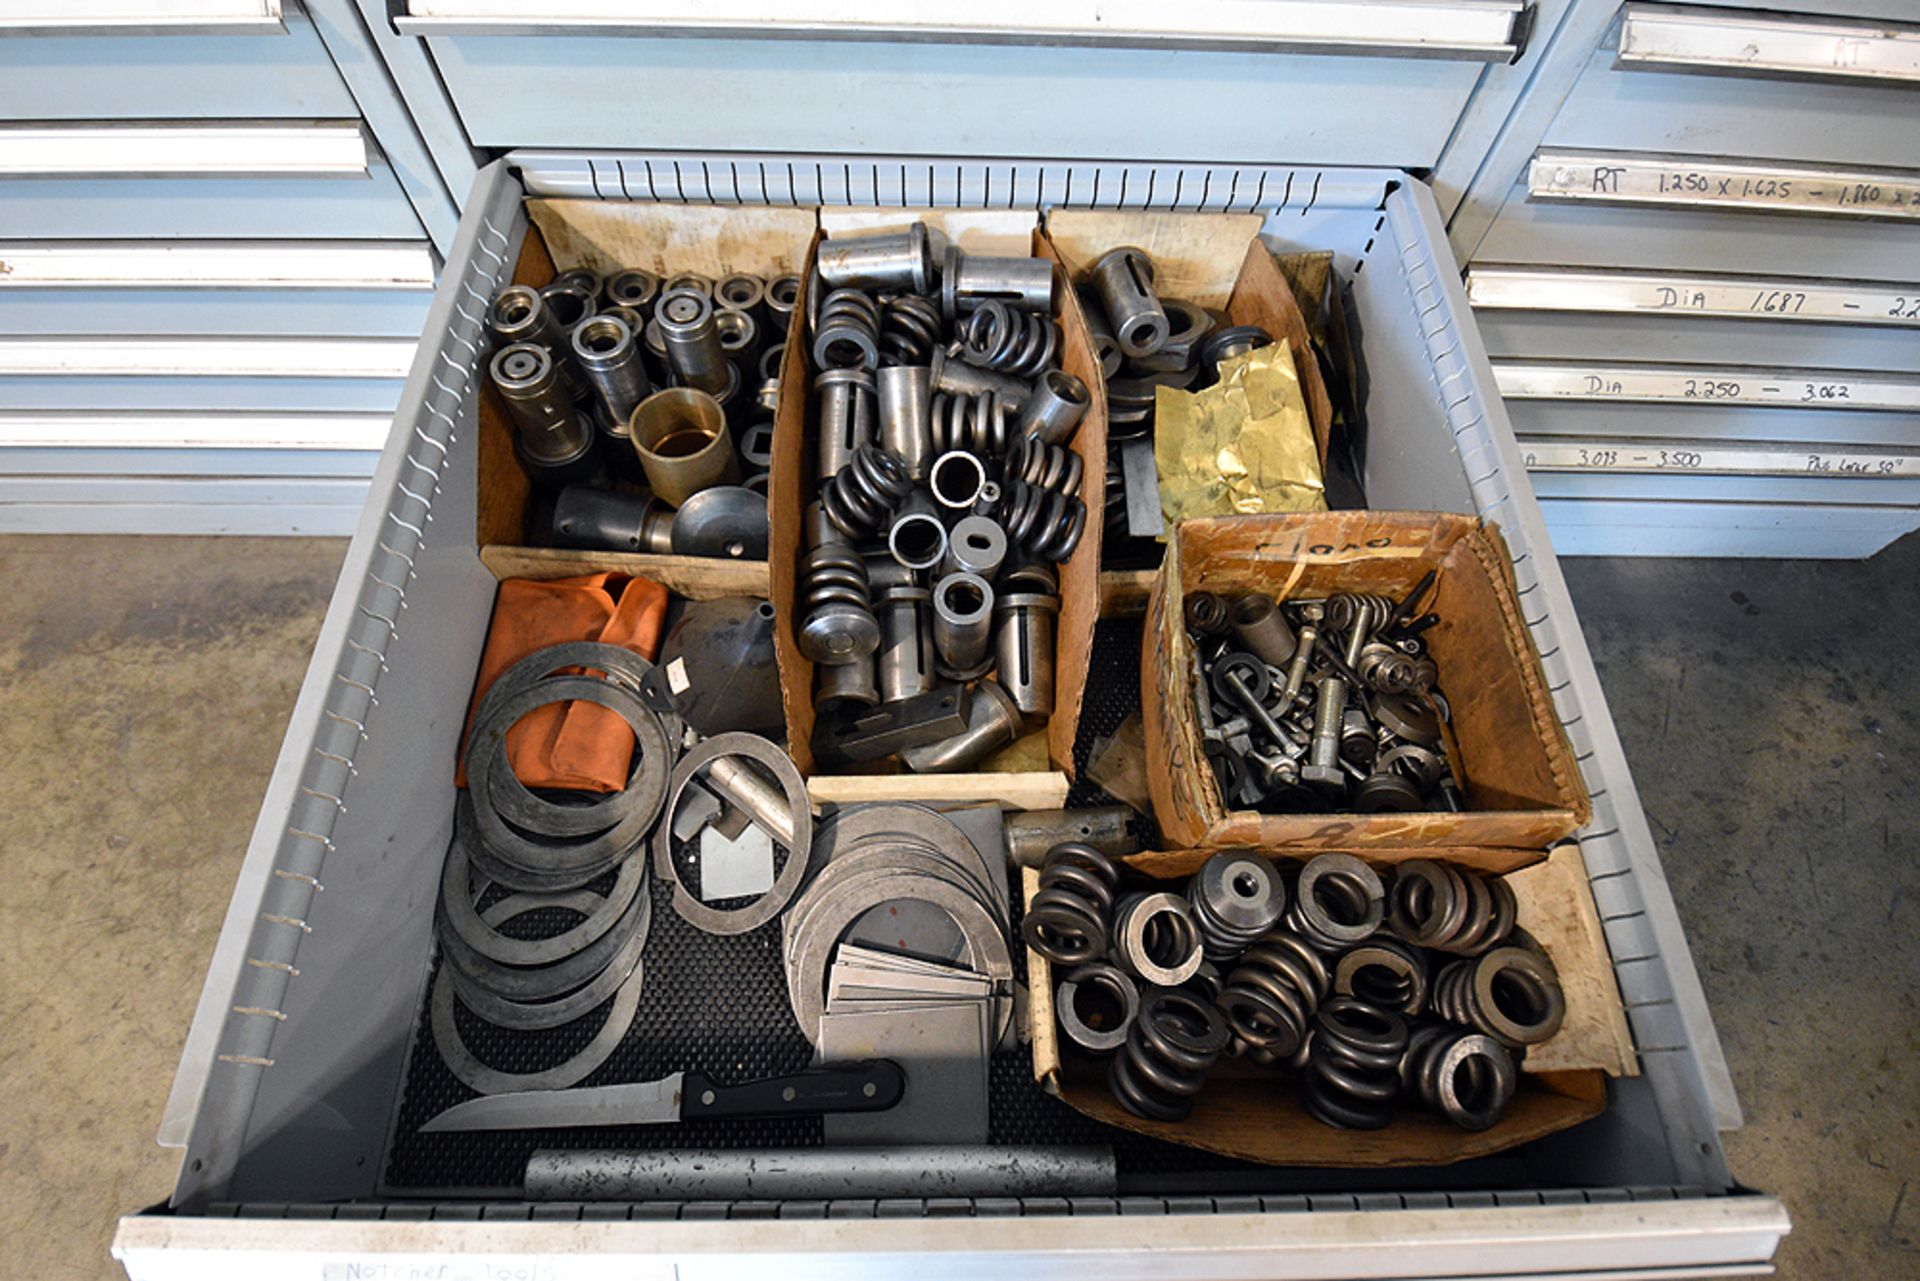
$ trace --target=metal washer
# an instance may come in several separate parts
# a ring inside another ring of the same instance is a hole
[[[650,930],[651,907],[642,912],[605,968],[583,987],[552,1001],[527,1003],[505,999],[467,980],[456,967],[447,966],[460,1002],[476,1015],[495,1026],[514,1031],[542,1031],[561,1026],[587,1014],[615,995],[622,984],[639,973]],[[524,913],[558,905],[548,895],[513,895],[490,906],[483,917],[489,925],[497,925]]]
[[[611,1057],[630,1029],[639,1005],[643,980],[639,968],[619,987],[603,1024],[585,1048],[561,1064],[533,1073],[509,1073],[490,1068],[473,1056],[459,1034],[454,1012],[455,992],[444,965],[435,982],[431,999],[431,1025],[435,1044],[444,1063],[458,1080],[482,1095],[525,1090],[554,1090],[570,1088],[588,1077]]]
[[[814,826],[806,785],[790,757],[768,740],[752,734],[730,731],[705,740],[682,758],[669,781],[663,815],[654,837],[654,873],[672,886],[675,912],[699,929],[718,936],[747,933],[777,916],[794,899],[807,875]],[[691,779],[712,760],[729,755],[743,756],[765,766],[784,790],[794,818],[794,840],[773,888],[746,907],[725,911],[708,907],[685,889],[674,863],[672,827],[680,796]]]

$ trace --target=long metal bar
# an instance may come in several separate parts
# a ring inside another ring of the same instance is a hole
[[[55,36],[59,35],[226,34],[276,33],[285,31],[281,0],[0,0],[0,35]]]
[[[34,336],[0,338],[0,376],[356,378],[403,380],[410,368],[416,343],[410,339],[289,338],[126,338]]]
[[[1867,82],[1885,84],[1920,84],[1920,28],[1884,22],[1647,3],[1624,5],[1617,65],[1624,69]]]
[[[1561,399],[1599,401],[1713,403],[1831,409],[1920,411],[1920,378],[1869,372],[1753,368],[1741,366],[1633,365],[1601,362],[1495,361],[1492,366],[1501,396],[1511,399]]]
[[[1660,439],[1535,437],[1520,437],[1523,462],[1530,472],[1622,473],[1891,479],[1920,477],[1920,451],[1833,447],[1822,444],[1733,444]]]
[[[1466,274],[1467,296],[1476,309],[1624,314],[1661,314],[1675,317],[1736,318],[1763,321],[1815,322],[1920,328],[1920,270],[1912,286],[1811,278],[1475,265]]]
[[[0,411],[0,448],[149,450],[154,449],[243,449],[357,451],[379,451],[384,445],[392,422],[383,414],[132,411],[118,414]]]
[[[979,0],[966,6],[905,7],[889,0],[801,0],[778,6],[755,0],[568,0],[546,5],[532,0],[411,0],[394,21],[401,33],[421,35],[568,35],[882,41],[1031,45],[1061,44],[1252,51],[1319,52],[1502,61],[1517,57],[1524,47],[1524,5],[1517,0],[1191,0],[1177,6],[1142,0]]]
[[[24,288],[317,289],[431,290],[434,285],[434,258],[427,244],[398,242],[328,242],[32,241],[0,244],[0,290]]]
[[[1528,189],[1531,199],[1694,209],[1728,209],[1789,214],[1920,220],[1920,173],[1783,164],[1762,160],[1726,160],[1700,157],[1542,150],[1535,155],[1528,169]]]
[[[0,177],[363,176],[369,171],[370,148],[359,121],[290,122],[18,124],[0,126]]]

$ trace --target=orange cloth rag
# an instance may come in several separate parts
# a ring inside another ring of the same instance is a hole
[[[657,654],[667,613],[668,591],[658,583],[610,572],[557,580],[508,579],[501,582],[462,743],[455,783],[465,787],[465,745],[477,707],[497,678],[516,663],[543,648],[567,642],[594,641],[624,647],[650,660]],[[634,744],[631,732],[619,714],[593,703],[567,702],[539,707],[520,719],[506,734],[507,758],[516,776],[528,787],[614,792],[626,785]]]

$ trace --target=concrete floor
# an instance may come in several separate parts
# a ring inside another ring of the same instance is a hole
[[[1920,1009],[1920,843],[1909,820],[1920,781],[1920,692],[1905,623],[1920,617],[1920,538],[1864,564],[1568,562],[1570,578],[1690,936],[1748,1120],[1728,1144],[1734,1170],[1749,1184],[1783,1195],[1796,1220],[1779,1271],[1792,1278],[1920,1274]],[[0,739],[0,1028],[0,1238],[14,1275],[48,1281],[121,1276],[105,1252],[115,1216],[165,1198],[174,1157],[151,1144],[177,1052],[344,545],[335,541],[0,538],[0,668],[6,691]]]

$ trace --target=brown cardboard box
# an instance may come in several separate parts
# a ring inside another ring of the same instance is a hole
[[[775,431],[772,488],[771,597],[785,624],[775,632],[790,751],[819,800],[994,800],[1014,808],[1042,801],[1054,806],[1064,803],[1093,633],[1100,607],[1099,551],[1105,475],[1105,399],[1085,324],[1072,289],[1056,288],[1057,314],[1063,337],[1061,366],[1087,383],[1093,400],[1070,445],[1085,461],[1080,493],[1090,517],[1075,555],[1059,567],[1061,606],[1056,625],[1056,702],[1049,722],[969,774],[912,775],[881,762],[877,772],[815,777],[810,749],[813,724],[814,666],[799,652],[795,635],[804,544],[803,512],[817,490],[809,460],[814,447],[812,376],[797,325],[784,368]],[[1029,214],[1001,211],[888,210],[884,211],[831,211],[821,215],[828,232],[897,229],[919,218],[949,235],[965,250],[986,253],[1027,252],[1059,262],[1052,246]]]
[[[563,270],[585,267],[602,274],[633,266],[663,275],[692,270],[715,278],[738,270],[770,277],[799,272],[815,229],[815,210],[636,203],[597,200],[536,198],[526,201],[531,223],[512,277],[515,283],[544,286]],[[478,498],[475,533],[483,562],[498,577],[555,578],[609,569],[653,579],[688,597],[768,594],[766,563],[529,546],[525,526],[531,491],[527,475],[514,453],[512,421],[489,382],[481,396]]]
[[[1061,1046],[1054,1018],[1054,992],[1058,977],[1044,958],[1028,950],[1028,1002],[1035,1078],[1047,1089],[1081,1112],[1117,1127],[1236,1158],[1287,1166],[1376,1167],[1446,1164],[1505,1150],[1595,1117],[1606,1106],[1606,1076],[1637,1075],[1638,1065],[1595,905],[1577,846],[1567,845],[1546,853],[1506,849],[1348,850],[1382,869],[1409,858],[1432,857],[1506,876],[1518,904],[1518,920],[1553,960],[1568,1005],[1560,1032],[1526,1054],[1518,1093],[1505,1119],[1487,1131],[1466,1132],[1409,1101],[1398,1105],[1392,1125],[1371,1133],[1326,1127],[1306,1111],[1295,1085],[1276,1073],[1233,1060],[1223,1060],[1209,1076],[1190,1118],[1176,1124],[1143,1120],[1121,1108],[1106,1082],[1107,1064]],[[1210,852],[1185,850],[1132,856],[1125,861],[1132,869],[1170,880],[1166,888],[1178,888]],[[1022,871],[1026,898],[1038,891],[1037,870]]]
[[[1048,212],[1045,227],[1071,277],[1077,280],[1098,258],[1114,248],[1131,245],[1144,249],[1156,264],[1155,290],[1161,296],[1183,299],[1226,314],[1230,324],[1259,326],[1276,339],[1288,339],[1323,466],[1328,453],[1333,410],[1302,310],[1278,262],[1260,239],[1261,215],[1076,210],[1062,209]]]
[[[1143,636],[1143,714],[1153,811],[1168,843],[1201,848],[1240,846],[1285,850],[1498,845],[1536,850],[1573,833],[1591,814],[1585,788],[1553,706],[1517,597],[1509,555],[1498,531],[1471,517],[1446,513],[1335,512],[1196,520],[1178,526],[1153,591]],[[1468,804],[1462,813],[1269,815],[1226,809],[1204,755],[1191,690],[1191,651],[1181,612],[1187,592],[1264,590],[1279,599],[1321,598],[1344,589],[1403,597],[1430,568],[1439,574],[1427,607],[1442,620],[1425,634],[1451,708],[1456,767]]]

